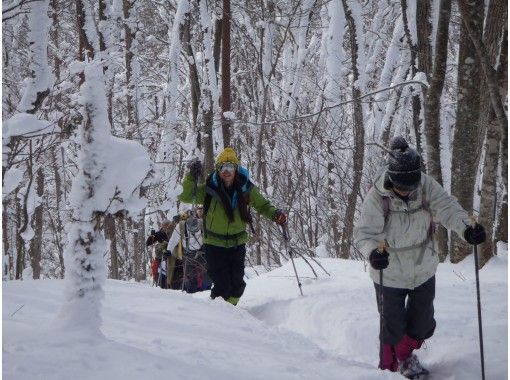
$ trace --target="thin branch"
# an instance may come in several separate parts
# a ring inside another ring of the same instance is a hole
[[[22,14],[27,14],[30,12],[28,11],[20,11],[10,16],[4,18],[3,16],[2,21],[3,22],[5,22],[18,16]]]
[[[424,89],[428,89],[428,84],[424,82],[415,80],[414,80],[404,82],[382,89],[371,92],[356,98],[344,101],[328,107],[325,107],[317,112],[298,116],[290,119],[277,120],[260,123],[253,122],[240,120],[235,120],[231,122],[234,124],[247,124],[257,126],[266,126],[275,125],[283,123],[292,122],[309,118],[322,114],[324,111],[328,111],[341,106],[358,101],[365,98],[372,96],[379,93],[387,91],[404,86],[416,84],[421,85]]]
[[[2,10],[2,14],[4,14],[12,11],[17,8],[21,7],[26,4],[33,2],[41,1],[43,0],[21,0],[19,3],[8,6],[10,7]]]

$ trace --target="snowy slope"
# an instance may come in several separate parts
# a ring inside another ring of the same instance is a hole
[[[85,330],[78,319],[72,331],[60,330],[58,315],[64,292],[64,282],[59,280],[3,282],[3,379],[202,379],[304,379],[400,379],[399,375],[376,370],[378,348],[377,335],[378,323],[373,286],[361,262],[327,259],[320,259],[330,276],[315,266],[320,279],[314,279],[310,269],[301,261],[297,262],[305,296],[301,298],[290,263],[276,270],[250,279],[245,294],[237,308],[219,300],[211,301],[206,292],[189,296],[177,291],[166,291],[140,284],[109,280],[105,288],[102,335]],[[470,257],[458,265],[442,264],[437,276],[436,317],[438,324],[435,336],[429,340],[419,356],[434,374],[433,379],[480,379],[480,367],[473,262]],[[486,369],[487,379],[507,379],[507,317],[508,281],[507,252],[491,260],[481,273]]]

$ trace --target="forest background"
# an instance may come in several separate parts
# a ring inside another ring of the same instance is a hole
[[[16,0],[3,3],[2,49],[3,193],[2,223],[3,279],[62,278],[69,259],[86,272],[102,269],[99,261],[106,262],[105,278],[141,281],[149,278],[151,253],[144,245],[147,233],[165,219],[190,206],[179,204],[176,199],[188,160],[198,156],[210,170],[216,154],[225,146],[234,146],[254,181],[276,206],[288,211],[293,248],[299,255],[364,259],[352,246],[353,226],[359,215],[360,205],[384,159],[385,150],[393,136],[402,135],[423,155],[425,171],[439,181],[487,228],[489,239],[480,249],[480,261],[483,266],[496,252],[496,241],[508,241],[507,185],[508,173],[507,108],[507,0],[285,0],[243,1],[169,0]],[[275,268],[287,259],[282,238],[275,225],[256,216],[247,258],[249,265]],[[455,236],[441,229],[438,233],[442,259],[459,262],[471,249]]]

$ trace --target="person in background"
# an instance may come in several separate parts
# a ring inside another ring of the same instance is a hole
[[[192,210],[182,213],[173,218],[177,225],[167,246],[167,252],[165,257],[169,257],[168,268],[168,279],[172,289],[182,289],[189,293],[203,290],[204,280],[204,276],[206,268],[203,250],[203,224],[202,220],[203,214],[203,207],[198,204],[193,214]]]
[[[175,223],[168,220],[162,220],[159,231],[152,230],[146,241],[146,246],[148,247],[155,244],[154,252],[155,256],[151,266],[153,278],[156,277],[155,282],[162,288],[166,288],[166,266],[163,262],[163,256],[166,251],[167,245],[175,227]]]
[[[447,193],[433,178],[421,172],[421,159],[418,153],[408,145],[401,136],[392,140],[387,167],[377,179],[363,201],[361,217],[355,227],[354,234],[355,245],[362,254],[369,258],[371,267],[370,272],[376,291],[379,313],[381,313],[380,297],[382,293],[382,329],[379,335],[381,346],[379,369],[397,371],[407,378],[414,378],[428,373],[413,352],[421,347],[424,341],[433,335],[436,325],[434,317],[435,277],[439,259],[434,241],[435,221],[455,232],[471,244],[479,244],[485,241],[485,230],[480,224],[472,223],[466,211],[460,206],[455,198]],[[382,270],[383,284],[381,289],[380,278]]]
[[[213,284],[211,292],[211,298],[221,297],[232,305],[237,305],[245,289],[244,275],[246,248],[248,237],[246,230],[248,224],[252,225],[251,207],[268,219],[280,224],[286,223],[287,217],[283,211],[277,209],[262,195],[257,187],[250,181],[247,169],[241,166],[235,151],[231,148],[225,148],[217,157],[214,171],[208,174],[205,183],[200,180],[203,173],[202,164],[198,159],[191,161],[189,165],[189,174],[185,177],[182,185],[183,190],[178,199],[185,203],[200,203],[204,205],[204,246],[208,272]]]

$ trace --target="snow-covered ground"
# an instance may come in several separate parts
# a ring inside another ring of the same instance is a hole
[[[167,291],[141,284],[109,280],[106,284],[102,311],[103,323],[100,334],[82,328],[83,321],[79,319],[70,331],[61,329],[58,316],[63,299],[65,282],[60,280],[12,281],[3,283],[3,379],[106,379],[110,380],[143,379],[198,379],[202,380],[287,379],[398,379],[402,376],[377,369],[378,344],[377,337],[379,323],[373,286],[362,262],[328,259],[320,259],[330,276],[314,265],[320,279],[316,279],[304,262],[297,260],[297,267],[303,286],[304,297],[300,296],[291,264],[250,279],[244,296],[236,308],[220,300],[210,301],[207,292],[191,295],[175,291]],[[438,325],[435,334],[419,353],[420,360],[433,372],[431,379],[452,380],[481,379],[474,265],[471,255],[459,265],[441,264],[437,277],[436,318]],[[508,258],[506,248],[480,271],[486,376],[488,380],[508,379]]]

